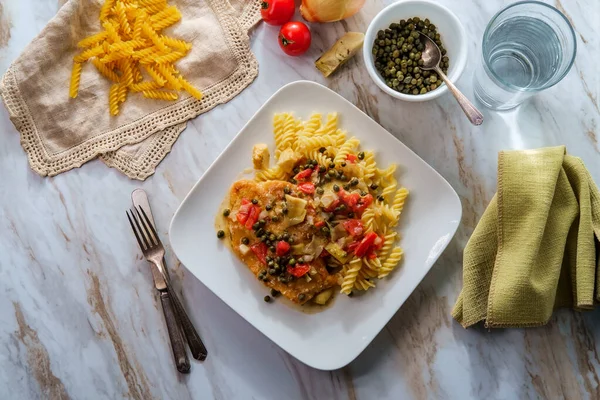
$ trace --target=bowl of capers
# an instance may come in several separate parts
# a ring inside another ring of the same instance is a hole
[[[437,3],[426,0],[407,0],[394,3],[383,9],[371,22],[365,35],[363,50],[365,64],[369,74],[374,81],[383,91],[396,98],[413,102],[420,102],[436,98],[447,92],[447,87],[435,71],[422,69],[423,62],[421,58],[424,44],[420,38],[423,33],[435,42],[442,53],[440,67],[452,82],[456,82],[465,68],[468,50],[465,30],[457,16],[447,8]]]

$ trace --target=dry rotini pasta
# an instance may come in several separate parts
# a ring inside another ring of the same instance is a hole
[[[167,0],[105,0],[100,12],[99,19],[104,30],[81,40],[76,45],[84,50],[75,56],[69,89],[69,96],[73,98],[77,97],[83,63],[89,61],[93,64],[101,75],[117,85],[112,85],[109,94],[109,110],[111,115],[119,114],[119,106],[126,100],[128,92],[140,92],[145,98],[176,101],[179,97],[178,93],[169,90],[183,90],[196,99],[201,100],[203,94],[179,73],[173,63],[186,56],[193,46],[182,40],[164,35],[161,31],[181,20],[181,14],[175,6],[167,6]],[[144,80],[145,75],[151,79]]]

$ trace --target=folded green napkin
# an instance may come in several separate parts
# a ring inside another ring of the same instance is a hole
[[[487,327],[522,327],[543,325],[549,320],[554,309],[558,307],[591,308],[599,297],[600,281],[597,276],[596,242],[600,236],[600,193],[580,158],[566,155],[565,146],[532,150],[500,152],[498,164],[498,191],[488,206],[465,248],[463,264],[463,288],[451,314],[465,328],[484,320]]]

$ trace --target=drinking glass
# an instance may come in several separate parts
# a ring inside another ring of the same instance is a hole
[[[482,56],[474,77],[474,90],[476,96],[486,107],[497,110],[506,110],[516,107],[529,97],[558,83],[568,72],[573,64],[576,53],[576,39],[574,30],[565,16],[554,7],[537,1],[522,1],[511,5],[497,13],[488,24],[482,40]]]

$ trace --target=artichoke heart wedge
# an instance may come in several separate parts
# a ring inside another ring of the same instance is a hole
[[[339,39],[335,44],[318,59],[314,62],[316,67],[326,77],[328,77],[357,53],[362,47],[364,40],[364,34],[359,32],[347,32],[344,36]]]

